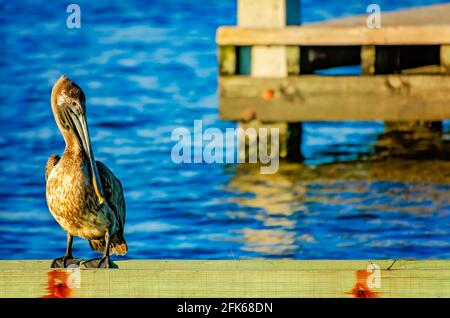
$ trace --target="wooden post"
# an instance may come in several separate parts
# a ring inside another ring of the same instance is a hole
[[[450,45],[441,45],[440,50],[440,59],[441,73],[444,74],[450,74]]]
[[[223,46],[219,47],[219,74],[222,75],[233,75],[236,73],[237,69],[236,51],[236,47],[232,46]]]
[[[376,54],[376,47],[372,45],[368,46],[362,46],[361,49],[361,64],[362,74],[365,75],[373,75],[375,74]]]
[[[300,24],[300,0],[238,0],[238,25],[242,27],[282,28],[288,25],[295,25]],[[250,75],[253,77],[286,77],[290,74],[300,74],[300,50],[298,46],[282,46],[278,45],[268,46],[258,46],[251,47]],[[275,127],[279,129],[280,135],[280,157],[296,161],[301,159],[300,149],[302,133],[302,127],[301,123],[294,123],[278,122],[264,123],[250,118],[245,122],[240,122],[239,127],[244,128]],[[260,93],[269,98],[271,95],[264,90]],[[245,143],[245,139],[240,141]],[[248,147],[243,147],[240,149],[245,149]]]

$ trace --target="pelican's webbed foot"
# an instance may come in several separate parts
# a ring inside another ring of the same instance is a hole
[[[101,257],[103,258],[88,260],[80,263],[80,268],[111,268],[115,267],[114,264],[110,261],[109,257]]]
[[[78,267],[83,260],[78,258],[74,258],[73,256],[64,256],[59,258],[54,259],[52,263],[51,264],[51,268],[66,268],[72,265],[77,265]]]

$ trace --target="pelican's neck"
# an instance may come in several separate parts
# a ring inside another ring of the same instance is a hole
[[[87,156],[85,152],[81,146],[75,134],[71,132],[64,132],[62,134],[64,138],[66,146],[62,157],[72,162],[72,165],[79,166],[88,165],[88,161]]]
[[[78,154],[83,152],[82,148],[79,142],[77,137],[73,131],[61,131],[66,145],[66,151],[70,151],[70,152]]]

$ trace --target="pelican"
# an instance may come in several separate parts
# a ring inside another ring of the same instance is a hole
[[[65,255],[52,261],[51,268],[64,268],[77,263],[80,267],[93,268],[111,268],[110,254],[125,255],[128,249],[124,236],[125,210],[125,203],[122,186],[118,178],[101,162],[95,161],[89,134],[86,117],[85,96],[82,89],[63,74],[54,85],[51,94],[51,103],[52,111],[58,127],[64,139],[66,146],[62,156],[53,155],[48,159],[45,171],[46,181],[46,199],[49,210],[58,223],[67,233],[67,245]],[[72,257],[72,245],[74,235],[88,240],[92,249],[103,253],[103,258],[86,261]]]

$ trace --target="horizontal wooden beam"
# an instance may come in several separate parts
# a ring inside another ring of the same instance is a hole
[[[218,28],[216,36],[217,45],[245,46],[262,45],[311,45],[334,46],[369,45],[429,45],[450,44],[450,25],[406,26],[386,26],[379,29],[370,29],[365,26],[289,26],[282,28],[251,28],[224,26]]]
[[[47,297],[51,296],[82,297],[176,297],[180,298],[209,297],[379,297],[450,297],[450,260],[410,261],[375,260],[347,261],[283,261],[261,260],[229,261],[144,261],[117,261],[118,269],[80,270],[54,270],[49,268],[51,261],[0,261],[0,297]],[[379,279],[371,275],[379,267]],[[368,271],[368,266],[372,267],[372,271]]]
[[[265,122],[278,121],[298,122],[303,121],[384,120],[389,121],[412,120],[441,120],[450,118],[450,76],[440,75],[386,75],[364,76],[330,76],[305,75],[283,78],[254,78],[246,76],[223,76],[219,78],[219,107],[221,119],[239,121],[243,120],[245,114],[252,113],[254,118]]]

